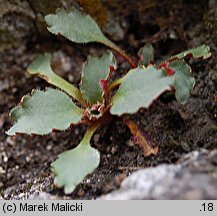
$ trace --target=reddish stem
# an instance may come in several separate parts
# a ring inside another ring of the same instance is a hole
[[[115,51],[119,54],[129,63],[132,68],[136,68],[137,66],[137,65],[131,57],[124,52],[126,51],[124,51],[117,46],[117,45],[110,41],[106,41],[108,42],[104,42],[102,43]]]

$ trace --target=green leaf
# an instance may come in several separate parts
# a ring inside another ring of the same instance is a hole
[[[37,75],[38,75],[44,79],[48,82],[52,82],[50,81],[54,78],[53,77],[57,76],[52,70],[50,66],[51,60],[51,54],[47,53],[43,54],[42,56],[42,54],[37,57],[27,69],[27,70],[30,74]]]
[[[176,60],[178,61],[173,61],[173,62],[169,64],[169,68],[171,68],[175,70],[175,75],[174,73],[175,81],[174,86],[176,90],[175,95],[178,101],[183,104],[187,102],[190,96],[191,91],[193,88],[195,84],[195,80],[194,77],[192,77],[191,73],[191,69],[187,63],[183,60]]]
[[[64,187],[64,190],[67,194],[72,192],[75,188],[86,176],[87,175],[95,170],[98,166],[100,162],[100,155],[98,151],[90,146],[90,140],[92,136],[95,129],[89,129],[85,135],[83,139],[79,145],[74,149],[66,151],[58,156],[58,158],[52,165],[53,171],[56,177],[55,178],[55,184],[60,187]]]
[[[83,101],[82,96],[80,90],[62,78],[55,74],[52,70],[50,65],[51,61],[51,55],[47,53],[43,55],[39,55],[27,69],[29,73],[33,75],[37,75],[41,77],[47,81],[49,83],[63,90],[80,102],[82,103]]]
[[[210,57],[211,55],[210,49],[209,46],[208,46],[204,44],[205,45],[200,46],[196,48],[191,49],[180,53],[169,58],[167,61],[171,61],[176,59],[180,59],[184,58],[189,55],[193,57],[194,58],[199,58],[206,59]]]
[[[45,19],[48,26],[49,26],[48,29],[51,33],[59,35],[59,34],[74,42],[79,43],[98,42],[103,43],[107,42],[108,39],[104,36],[96,22],[88,15],[85,15],[76,9],[74,7],[71,11],[67,12],[62,10],[57,12],[56,14],[51,14],[46,16]]]
[[[115,44],[106,37],[104,35],[95,21],[88,15],[86,15],[82,13],[78,10],[74,8],[73,9],[67,12],[63,10],[59,10],[56,14],[51,14],[46,16],[45,19],[48,26],[48,30],[52,33],[57,35],[61,35],[70,40],[73,42],[79,43],[83,43],[96,42],[101,43],[116,51],[127,60],[132,67],[135,67],[135,64],[133,60],[122,50]]]
[[[147,65],[154,60],[154,57],[153,52],[154,52],[153,48],[151,44],[147,44],[142,48],[140,49],[138,54],[140,58],[139,65],[149,66]]]
[[[171,90],[171,87],[174,83],[174,77],[164,77],[164,71],[160,69],[158,70],[153,66],[148,66],[147,68],[141,67],[131,70],[128,73],[123,80],[116,94],[113,96],[112,101],[111,113],[115,115],[121,115],[125,113],[133,113],[137,112],[140,108],[145,107],[143,108],[148,108],[151,103],[166,90]]]
[[[58,90],[49,88],[45,91],[33,90],[31,96],[27,95],[23,97],[19,105],[11,110],[10,116],[17,122],[7,132],[8,135],[15,135],[16,133],[37,134],[43,135],[52,132],[52,130],[64,130],[68,128],[72,124],[76,124],[80,122],[83,114],[83,110],[76,106],[68,96],[64,93]]]
[[[106,92],[107,84],[108,80],[107,80],[110,74],[110,67],[114,68],[116,67],[116,63],[112,53],[111,52],[107,52],[100,58],[93,56],[95,57],[90,57],[87,62],[83,65],[82,75],[80,88],[84,98],[89,102],[92,104],[96,104],[98,102],[103,102],[103,95],[105,90]]]

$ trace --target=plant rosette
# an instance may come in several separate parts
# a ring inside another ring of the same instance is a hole
[[[52,169],[55,176],[55,184],[60,187],[64,187],[65,193],[71,193],[75,188],[86,176],[97,168],[100,162],[100,155],[99,151],[91,146],[91,138],[96,130],[105,123],[107,123],[112,115],[119,116],[126,114],[134,114],[141,108],[147,108],[161,95],[166,91],[170,91],[174,92],[177,101],[183,104],[187,102],[190,96],[191,91],[196,81],[192,75],[190,66],[185,62],[185,58],[191,57],[195,58],[206,59],[211,56],[209,47],[205,45],[200,46],[178,54],[167,59],[158,65],[154,64],[153,48],[150,43],[141,48],[138,54],[139,58],[137,62],[106,37],[104,35],[94,20],[88,15],[86,15],[75,9],[68,11],[61,10],[54,14],[47,15],[45,18],[49,31],[54,34],[63,36],[73,42],[78,43],[82,43],[97,42],[103,44],[123,57],[129,64],[131,68],[124,76],[111,82],[111,75],[118,71],[117,63],[111,51],[106,52],[100,57],[92,56],[83,64],[81,81],[79,88],[76,87],[56,74],[51,67],[51,55],[47,53],[38,56],[27,69],[30,74],[39,76],[58,89],[48,88],[44,90],[33,90],[31,94],[24,96],[18,106],[12,109],[10,113],[11,118],[15,121],[14,125],[7,131],[7,135],[15,135],[19,133],[44,135],[56,130],[62,131],[67,130],[70,126],[78,124],[84,124],[88,125],[87,131],[79,145],[75,148],[64,152],[58,156],[57,160],[52,163]],[[124,120],[124,122],[129,128],[133,136],[133,140],[135,144],[140,146],[146,156],[153,154],[156,155],[158,151],[158,146],[152,142],[149,135],[138,125],[130,120]]]

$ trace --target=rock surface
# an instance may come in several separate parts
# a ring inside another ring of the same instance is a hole
[[[141,170],[135,172],[124,180],[121,184],[121,188],[106,195],[100,197],[97,199],[108,200],[126,200],[156,199],[156,200],[163,199],[217,199],[217,150],[210,151],[204,150],[199,151],[195,151],[185,155],[174,165],[169,165],[165,164],[154,167]],[[52,177],[48,177],[44,183],[40,184],[40,181],[36,181],[30,188],[30,190],[13,197],[15,199],[33,199],[42,200],[53,199],[51,200],[60,199],[70,199],[70,197],[60,197],[44,191],[44,189],[50,187],[52,181]]]
[[[123,181],[119,190],[113,192],[104,196],[100,197],[100,199],[107,200],[118,200],[141,199],[217,199],[217,149],[210,152],[204,150],[199,152],[195,151],[186,155],[182,157],[176,165],[168,165],[164,164],[153,168],[149,168],[142,170],[138,171],[134,173]]]

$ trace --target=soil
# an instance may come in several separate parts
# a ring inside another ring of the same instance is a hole
[[[212,57],[205,61],[189,61],[192,68],[193,74],[196,79],[196,84],[188,103],[182,106],[176,102],[173,94],[167,93],[160,97],[148,110],[143,109],[130,117],[149,133],[154,141],[159,145],[159,155],[145,157],[140,149],[132,144],[130,131],[117,117],[108,125],[104,126],[96,132],[92,140],[92,145],[101,152],[101,160],[100,165],[94,173],[87,176],[72,194],[65,196],[62,189],[56,188],[53,184],[53,176],[50,169],[50,165],[56,158],[58,154],[77,145],[82,138],[86,128],[84,125],[76,126],[64,132],[53,133],[45,136],[33,136],[19,135],[12,137],[6,136],[5,131],[9,129],[12,123],[8,116],[9,111],[19,102],[22,96],[30,92],[32,88],[44,89],[48,84],[39,78],[28,75],[25,70],[38,53],[49,52],[53,53],[53,69],[64,78],[77,85],[80,80],[80,73],[82,65],[88,55],[94,53],[99,55],[107,49],[97,44],[85,45],[76,45],[65,40],[54,37],[35,35],[26,39],[26,43],[22,44],[16,49],[8,49],[0,52],[0,160],[0,196],[5,199],[20,199],[27,198],[33,193],[44,191],[59,198],[72,199],[93,199],[118,188],[122,180],[136,170],[164,163],[173,164],[185,153],[203,148],[208,149],[217,149],[217,64],[217,45],[213,30],[208,26],[207,22],[213,14],[208,6],[208,1],[182,1],[182,5],[173,0],[173,10],[169,15],[168,22],[163,17],[168,13],[167,8],[162,8],[157,15],[157,8],[151,8],[148,12],[150,17],[145,23],[141,15],[137,16],[135,12],[125,17],[128,27],[125,31],[125,39],[117,44],[136,57],[137,50],[146,42],[152,42],[155,50],[157,60],[162,59],[177,52],[205,43],[211,47]],[[128,68],[128,64],[121,64],[119,74],[124,73]],[[158,25],[151,23],[151,16],[159,18]],[[25,198],[22,194],[27,194]]]

